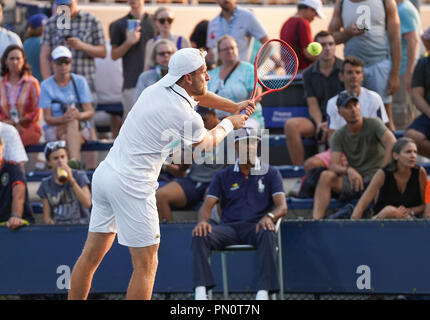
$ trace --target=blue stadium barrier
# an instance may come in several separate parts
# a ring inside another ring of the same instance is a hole
[[[399,221],[340,221],[283,221],[281,225],[283,270],[285,293],[305,293],[398,294],[430,294],[430,280],[428,276],[430,265],[430,243],[429,220]],[[0,247],[3,257],[0,261],[0,274],[5,275],[0,282],[0,294],[44,294],[66,293],[72,269],[82,250],[88,231],[88,226],[31,226],[12,231],[0,226]],[[195,223],[177,224],[161,224],[161,240],[158,258],[159,263],[153,292],[193,292],[192,275],[191,233]],[[132,270],[128,249],[115,241],[94,276],[91,292],[100,293],[126,292]],[[229,253],[228,264],[228,273],[235,276],[229,278],[229,292],[255,292],[257,274],[255,251]],[[221,261],[219,254],[213,254],[211,261],[216,283],[215,292],[222,292]]]

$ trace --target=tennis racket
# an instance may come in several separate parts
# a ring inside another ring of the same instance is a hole
[[[279,39],[271,39],[263,44],[256,55],[254,63],[254,88],[250,100],[254,102],[269,93],[282,90],[288,87],[292,82],[297,74],[298,66],[298,59],[293,49],[285,42]],[[265,90],[256,97],[258,84],[260,84]],[[246,108],[239,113],[244,114],[246,113]]]

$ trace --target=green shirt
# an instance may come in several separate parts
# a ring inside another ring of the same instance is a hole
[[[385,148],[381,140],[387,128],[379,118],[363,118],[363,125],[360,131],[356,134],[352,134],[348,129],[346,125],[335,131],[331,141],[331,152],[343,152],[345,155],[349,165],[359,172],[363,179],[372,178],[378,169],[382,166],[385,153]]]

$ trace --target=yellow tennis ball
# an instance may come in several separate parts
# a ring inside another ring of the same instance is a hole
[[[316,42],[312,42],[308,45],[307,50],[311,55],[315,56],[319,55],[322,51],[322,47],[320,43]]]

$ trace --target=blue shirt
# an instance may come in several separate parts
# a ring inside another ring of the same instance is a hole
[[[400,20],[401,33],[402,37],[401,38],[401,48],[402,52],[400,70],[400,75],[405,74],[407,65],[407,43],[404,37],[404,34],[414,31],[418,33],[420,32],[421,26],[420,20],[420,16],[415,6],[409,1],[404,1],[398,5],[398,12]]]
[[[266,214],[272,210],[274,206],[273,197],[278,194],[285,194],[281,174],[276,168],[265,163],[261,163],[260,174],[250,174],[246,176],[241,172],[237,163],[217,172],[214,177],[209,187],[207,197],[212,197],[220,200],[221,208],[221,222],[228,223],[241,221],[244,222],[257,222]]]
[[[55,117],[62,116],[63,114],[60,103],[53,103],[52,100],[57,100],[69,105],[73,103],[76,105],[78,102],[78,100],[71,80],[68,85],[64,87],[58,86],[54,79],[54,75],[44,80],[41,84],[41,90],[39,102],[40,107],[44,109],[51,107],[52,116]],[[85,78],[82,76],[74,74],[71,74],[75,81],[81,104],[93,102],[93,99],[88,84]]]
[[[31,71],[33,76],[39,80],[40,83],[43,80],[40,69],[40,64],[39,60],[41,47],[41,37],[31,37],[24,41],[23,48],[26,56],[31,67]]]

